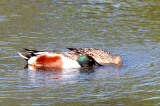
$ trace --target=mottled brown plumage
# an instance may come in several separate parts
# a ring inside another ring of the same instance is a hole
[[[106,51],[101,49],[91,48],[67,48],[72,51],[67,53],[69,54],[67,55],[69,55],[76,60],[77,60],[78,57],[82,55],[87,55],[93,57],[96,61],[102,65],[104,65],[110,63],[117,64],[118,66],[121,65],[121,56],[119,55],[113,55],[110,53]]]

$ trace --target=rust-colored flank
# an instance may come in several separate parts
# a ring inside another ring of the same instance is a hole
[[[121,65],[121,61],[118,61],[117,65],[120,66]]]
[[[49,67],[62,68],[63,62],[62,63],[62,58],[59,56],[51,56],[43,55],[38,57],[37,58],[35,64],[36,66]]]

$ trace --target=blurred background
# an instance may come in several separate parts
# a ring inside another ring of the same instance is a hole
[[[79,0],[0,0],[0,99],[0,104],[7,105],[50,105],[48,104],[57,105],[83,105],[87,104],[90,105],[131,105],[160,105],[160,56],[159,57],[160,49],[160,2],[156,0]],[[78,69],[59,71],[46,71],[42,69],[35,71],[28,69],[23,69],[26,63],[17,53],[23,47],[31,49],[42,50],[56,50],[67,51],[66,47],[92,47],[106,50],[114,54],[118,54],[122,56],[122,66],[118,67],[113,65],[104,66],[93,69]]]

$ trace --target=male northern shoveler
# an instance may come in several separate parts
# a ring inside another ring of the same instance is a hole
[[[103,65],[110,63],[116,64],[116,65],[120,66],[121,64],[121,56],[119,55],[113,55],[110,53],[106,51],[101,49],[91,48],[67,48],[72,51],[67,53],[70,54],[72,57],[73,58],[76,60],[79,56],[83,55],[87,55],[93,57],[95,60],[96,61],[100,64]]]
[[[87,55],[83,55],[79,56],[76,60],[72,58],[73,57],[64,52],[56,51],[52,50],[54,51],[43,51],[31,50],[24,48],[25,52],[26,53],[22,53],[18,52],[20,56],[26,60],[27,60],[28,65],[31,65],[37,67],[46,67],[63,68],[75,68],[82,67],[93,66],[91,67],[96,66],[100,66],[100,64],[95,61],[92,57]]]

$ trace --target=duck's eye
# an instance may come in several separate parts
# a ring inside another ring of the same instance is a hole
[[[89,60],[92,61],[92,59]]]

